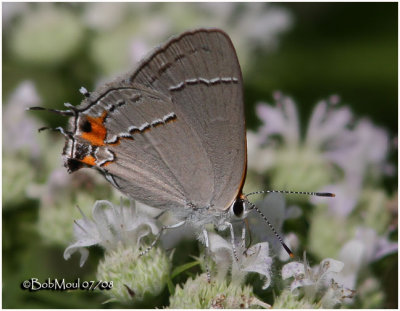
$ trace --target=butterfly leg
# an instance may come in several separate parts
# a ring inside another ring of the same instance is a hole
[[[241,244],[241,248],[245,249],[246,245],[246,226],[244,222],[243,224],[242,231]]]
[[[233,254],[236,261],[237,262],[239,261],[239,257],[238,259],[235,243],[234,231],[233,226],[231,223],[227,222],[225,224],[229,227],[231,236],[231,242]]]
[[[207,280],[209,284],[211,282],[211,278],[210,271],[208,265],[207,260],[209,257],[209,252],[210,254],[209,247],[209,240],[208,233],[206,229],[203,229],[203,233],[205,246],[206,250],[204,256],[204,260],[207,276]]]
[[[163,226],[157,236],[154,240],[144,251],[140,252],[139,256],[141,257],[141,256],[145,255],[153,248],[160,238],[164,230],[172,229],[177,228],[185,224],[187,220],[183,220],[185,221],[182,221],[173,225],[165,226]]]
[[[251,244],[251,233],[248,227],[248,225],[246,221],[243,224],[242,231],[241,244],[241,248],[243,251],[243,255],[247,255],[247,251]],[[246,246],[246,232],[248,229],[250,240],[250,242],[248,246]]]

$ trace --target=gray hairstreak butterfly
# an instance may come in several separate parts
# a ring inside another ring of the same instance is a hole
[[[265,217],[257,207],[247,200],[247,196],[242,193],[246,172],[247,159],[242,76],[236,52],[228,35],[219,29],[197,29],[174,37],[156,49],[138,65],[137,69],[90,93],[81,87],[81,92],[86,97],[78,107],[66,103],[67,110],[46,109],[70,118],[68,130],[56,128],[67,138],[63,153],[64,164],[70,173],[85,167],[94,168],[101,172],[110,183],[124,194],[147,205],[174,212],[181,221],[175,225],[163,228],[174,228],[189,223],[202,237],[207,248],[209,243],[206,225],[211,224],[218,230],[231,229],[232,248],[235,253],[232,219],[245,219],[249,210],[255,209],[268,224],[289,254],[293,255]],[[328,193],[293,192],[323,196],[334,196]],[[264,191],[256,193],[280,192],[289,193],[285,191]],[[45,109],[33,106],[33,110]]]

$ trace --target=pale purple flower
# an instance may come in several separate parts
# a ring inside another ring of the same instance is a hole
[[[316,204],[322,203],[328,205],[330,211],[333,215],[337,215],[341,217],[345,217],[349,215],[353,210],[357,204],[362,190],[362,180],[360,175],[354,175],[348,178],[344,179],[341,183],[333,184],[328,185],[321,187],[319,191],[324,192],[330,192],[335,194],[335,198],[332,200],[326,201],[328,200],[318,197],[313,197],[309,200]]]
[[[320,190],[323,191],[328,191],[336,194],[336,199],[328,202],[331,211],[345,217],[355,208],[366,174],[374,169],[376,174],[384,175],[387,171],[388,164],[386,163],[389,145],[389,138],[387,132],[382,129],[375,126],[368,119],[362,119],[356,122],[354,129],[350,129],[351,113],[347,110],[337,111],[331,115],[329,122],[325,120],[326,126],[309,126],[309,133],[315,133],[309,136],[313,142],[318,142],[318,136],[328,138],[329,148],[323,152],[322,156],[342,169],[344,173],[343,181],[339,184],[327,185]],[[317,114],[321,115],[328,114],[326,110],[326,103],[321,103],[322,111]],[[313,202],[321,202],[321,198],[313,198]]]
[[[364,268],[371,263],[387,255],[394,253],[398,251],[398,243],[390,241],[386,236],[378,236],[375,230],[371,229],[372,228],[358,227],[354,238],[346,243],[341,249],[339,257],[345,264],[345,268],[338,274],[337,279],[344,285],[350,288],[354,288],[360,270]]]
[[[274,94],[277,104],[273,106],[264,104],[257,104],[257,113],[263,124],[256,134],[249,133],[249,167],[261,171],[272,168],[285,154],[287,158],[291,153],[295,157],[303,156],[306,150],[309,159],[315,158],[314,163],[321,163],[321,168],[326,170],[327,177],[324,184],[320,184],[320,188],[315,190],[326,192],[333,192],[337,197],[333,200],[315,197],[311,200],[316,203],[322,202],[327,203],[334,212],[342,216],[348,215],[355,208],[366,174],[381,175],[388,171],[387,156],[389,145],[388,135],[386,131],[373,125],[368,119],[355,120],[349,108],[339,106],[337,96],[333,96],[327,101],[323,100],[318,103],[312,113],[304,139],[299,136],[300,130],[299,119],[295,104],[292,99],[278,92]],[[341,169],[343,174],[339,175],[332,172],[334,167]],[[277,145],[276,135],[282,139],[281,143]],[[331,171],[325,169],[329,167]]]
[[[383,169],[384,164],[386,160],[389,147],[389,138],[386,131],[373,125],[371,121],[367,119],[361,119],[356,124],[355,129],[347,133],[352,135],[346,139],[346,132],[341,139],[341,143],[337,142],[335,148],[325,155],[331,160],[345,171],[347,175],[363,175],[370,164],[372,166],[377,166]]]
[[[348,127],[352,119],[352,114],[348,107],[338,107],[331,105],[326,101],[320,101],[316,106],[311,116],[305,139],[305,144],[310,148],[326,149],[327,150],[334,148],[334,150],[349,147],[348,144],[352,142],[348,135],[349,135],[349,131]]]
[[[300,132],[298,116],[297,110],[295,104],[291,98],[282,96],[279,92],[274,94],[277,103],[276,107],[259,103],[256,108],[257,114],[264,124],[259,130],[258,134],[260,138],[260,142],[266,142],[271,135],[280,135],[289,147],[297,147],[300,139],[299,134]]]

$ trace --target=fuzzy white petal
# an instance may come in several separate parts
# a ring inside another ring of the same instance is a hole
[[[304,275],[305,273],[304,264],[299,262],[291,262],[289,263],[284,265],[282,269],[282,279],[286,279],[291,277],[295,277],[299,275]]]
[[[248,249],[247,253],[251,254],[244,258],[242,265],[242,270],[249,272],[255,272],[263,275],[265,279],[264,284],[262,288],[264,289],[268,288],[271,282],[271,273],[272,259],[269,255],[269,244],[266,242],[262,243],[259,243],[253,246]]]

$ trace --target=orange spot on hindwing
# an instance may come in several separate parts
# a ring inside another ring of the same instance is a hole
[[[96,164],[96,160],[93,156],[89,155],[87,155],[81,160],[80,160],[81,162],[91,166],[95,166]]]
[[[81,129],[83,133],[82,133],[81,137],[86,140],[90,142],[93,146],[103,146],[105,145],[104,141],[106,137],[107,133],[107,129],[105,127],[103,123],[107,115],[107,111],[104,111],[102,115],[99,117],[95,117],[87,116],[84,124]]]
[[[109,165],[110,164],[114,162],[115,161],[108,161],[104,163],[100,166],[104,166],[104,167]]]

